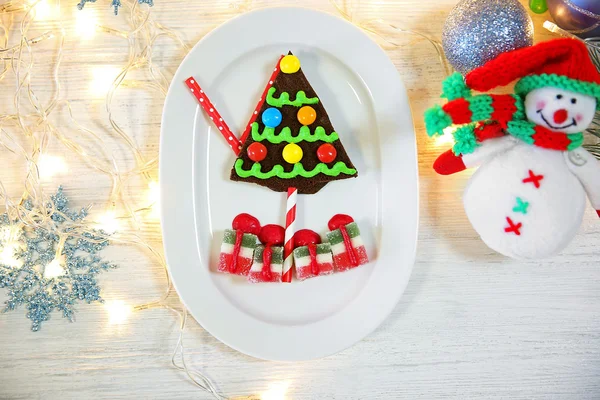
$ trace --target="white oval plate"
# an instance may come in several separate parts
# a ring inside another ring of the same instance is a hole
[[[182,300],[196,320],[215,337],[232,348],[258,358],[274,360],[306,360],[333,354],[359,341],[380,325],[397,304],[408,281],[415,256],[418,222],[418,186],[415,138],[407,94],[394,66],[381,49],[356,27],[332,15],[299,8],[268,8],[243,15],[220,26],[200,41],[181,64],[170,87],[163,112],[160,155],[161,217],[166,255],[173,282]],[[240,135],[249,119],[279,56],[289,50],[299,57],[304,72],[322,101],[351,159],[359,171],[359,178],[332,182],[314,196],[299,195],[297,229],[308,228],[324,233],[330,217],[337,213],[350,214],[359,224],[371,263],[351,271],[289,284],[248,284],[244,278],[215,273],[223,230],[229,228],[234,216],[244,211],[254,215],[263,223],[284,224],[285,195],[253,184],[229,181],[228,177],[235,158],[229,147],[200,108],[184,83],[189,76],[194,76],[232,129]]]

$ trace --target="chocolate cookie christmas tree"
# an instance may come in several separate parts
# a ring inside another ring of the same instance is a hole
[[[290,52],[287,56],[281,58],[277,65],[261,100],[250,121],[247,131],[242,138],[243,145],[231,171],[231,179],[235,181],[244,181],[258,184],[279,192],[285,192],[291,187],[297,188],[299,194],[313,194],[317,192],[330,181],[355,177],[357,173],[332,125],[324,106],[300,68],[300,60]]]
[[[286,56],[282,56],[276,66],[245,131],[239,141],[227,125],[194,77],[189,77],[185,83],[237,157],[231,172],[231,180],[255,183],[279,192],[287,192],[285,227],[271,224],[261,228],[258,220],[250,215],[242,213],[233,219],[232,230],[226,230],[222,244],[218,271],[226,273],[247,276],[250,282],[291,282],[294,259],[298,262],[296,273],[299,280],[334,273],[334,268],[339,271],[349,269],[368,262],[356,225],[350,217],[343,215],[335,216],[330,223],[330,229],[335,230],[327,235],[332,243],[321,243],[321,237],[313,231],[303,230],[295,234],[296,207],[298,194],[314,194],[331,181],[355,177],[357,173],[331,123],[323,105],[300,68],[300,60],[290,53]],[[256,245],[257,235],[263,245]]]

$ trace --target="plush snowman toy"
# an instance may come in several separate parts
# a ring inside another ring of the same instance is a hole
[[[543,258],[559,252],[573,239],[582,222],[587,196],[595,209],[600,211],[600,162],[582,148],[583,131],[589,127],[600,104],[600,75],[591,61],[585,45],[577,39],[558,39],[503,54],[463,77],[456,73],[444,82],[444,96],[450,100],[444,107],[437,106],[427,111],[424,118],[429,136],[441,134],[452,125],[459,125],[454,131],[455,146],[435,160],[434,168],[439,174],[447,175],[478,166],[464,192],[464,205],[468,218],[485,243],[498,252],[517,259]],[[484,92],[519,79],[512,95],[471,95],[471,89]]]

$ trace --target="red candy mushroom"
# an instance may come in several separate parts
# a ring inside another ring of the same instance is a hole
[[[308,229],[303,229],[297,231],[294,235],[294,247],[308,246],[310,244],[321,244],[321,239],[320,235],[313,231]]]
[[[260,222],[256,218],[251,215],[246,213],[238,214],[234,219],[232,223],[232,227],[234,230],[238,230],[244,233],[248,233],[256,235],[260,235],[259,234],[261,230]]]
[[[282,226],[274,224],[269,224],[262,227],[258,236],[260,241],[265,245],[280,246],[284,244],[285,236],[285,230]]]
[[[332,217],[328,223],[328,226],[331,231],[338,229],[343,226],[347,225],[353,222],[354,222],[354,220],[351,216],[343,214],[337,214]]]

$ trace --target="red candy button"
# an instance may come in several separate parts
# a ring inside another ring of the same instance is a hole
[[[344,226],[354,222],[353,218],[351,216],[343,214],[337,214],[332,217],[328,223],[328,226],[331,231],[338,229],[342,226]]]
[[[235,230],[239,230],[245,233],[250,233],[258,236],[261,230],[260,222],[256,218],[251,215],[246,213],[238,214],[234,219],[232,223],[232,228]]]
[[[248,156],[251,160],[255,162],[259,162],[265,159],[267,155],[267,148],[262,144],[258,142],[254,142],[248,146],[247,151]]]
[[[320,146],[317,151],[317,156],[320,161],[324,163],[329,163],[335,160],[337,155],[337,152],[334,146],[328,143],[325,143]]]
[[[272,245],[279,246],[284,244],[285,236],[285,229],[281,226],[274,224],[264,225],[260,231],[259,235],[259,239],[263,244],[268,245],[266,244]]]
[[[294,246],[297,247],[306,246],[310,244],[321,244],[321,237],[315,232],[311,230],[307,229],[303,229],[297,231],[294,235]]]

